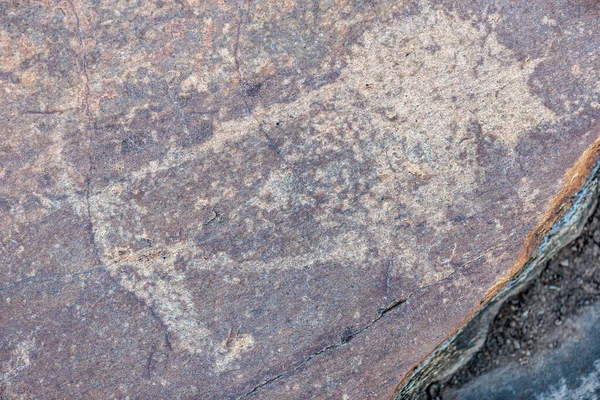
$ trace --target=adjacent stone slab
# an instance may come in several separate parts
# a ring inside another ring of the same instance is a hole
[[[515,362],[484,374],[462,388],[448,391],[446,398],[453,399],[478,400],[484,398],[504,399],[533,398],[564,399],[594,398],[600,386],[599,376],[600,364],[598,352],[597,333],[600,326],[598,322],[598,306],[583,309],[583,314],[567,318],[564,326],[542,338],[540,345],[547,345],[547,341],[553,340],[561,346],[553,351],[546,349],[536,352],[525,366]]]
[[[596,162],[600,109],[600,4],[595,1],[281,1],[95,2],[97,1],[0,2],[0,261],[0,386],[5,397],[302,398],[392,398],[414,367],[448,338],[528,260],[548,230],[565,213]]]

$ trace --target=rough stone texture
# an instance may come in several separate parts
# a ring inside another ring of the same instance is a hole
[[[533,354],[526,366],[519,363],[516,358],[513,362],[491,370],[461,388],[447,390],[443,398],[449,400],[461,399],[466,400],[492,399],[497,400],[578,400],[582,399],[597,400],[600,393],[600,345],[598,336],[600,308],[597,304],[584,310],[581,314],[567,317],[554,331],[544,335],[538,343],[543,349]],[[556,349],[548,349],[554,345],[561,346]]]
[[[454,332],[523,265],[587,177],[596,160],[600,110],[600,3],[594,0],[512,1],[226,1],[66,1],[0,1],[0,332],[0,387],[5,398],[103,397],[162,398],[391,398],[412,369]]]

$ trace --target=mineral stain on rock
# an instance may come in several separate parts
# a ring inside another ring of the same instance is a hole
[[[34,3],[4,2],[0,6],[0,118],[4,132],[0,139],[0,330],[0,385],[7,397],[55,396],[197,398],[391,398],[411,370],[448,338],[521,266],[552,223],[569,207],[569,198],[584,182],[589,169],[573,167],[594,163],[599,110],[598,9],[593,3],[558,1],[525,4],[445,1],[365,2],[347,0],[275,3],[266,1],[103,2],[67,1]]]

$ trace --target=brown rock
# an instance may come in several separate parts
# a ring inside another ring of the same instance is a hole
[[[7,398],[249,398],[392,398],[413,368],[452,334],[534,256],[544,237],[577,199],[596,163],[600,108],[600,3],[562,0],[519,2],[469,1],[256,1],[111,2],[69,1],[0,2],[0,261],[0,387]]]

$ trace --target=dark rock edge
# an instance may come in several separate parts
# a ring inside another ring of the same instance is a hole
[[[542,238],[539,245],[524,264],[520,270],[510,277],[503,287],[487,301],[483,300],[481,306],[466,323],[440,345],[405,377],[397,388],[394,400],[403,400],[426,399],[429,386],[433,383],[447,379],[467,363],[484,344],[490,324],[506,299],[524,290],[527,284],[538,277],[546,264],[553,256],[579,236],[588,220],[594,212],[600,196],[600,159],[598,150],[594,149],[591,171],[587,175],[585,183],[573,195],[564,197],[563,202],[570,202],[570,207],[564,211]]]

